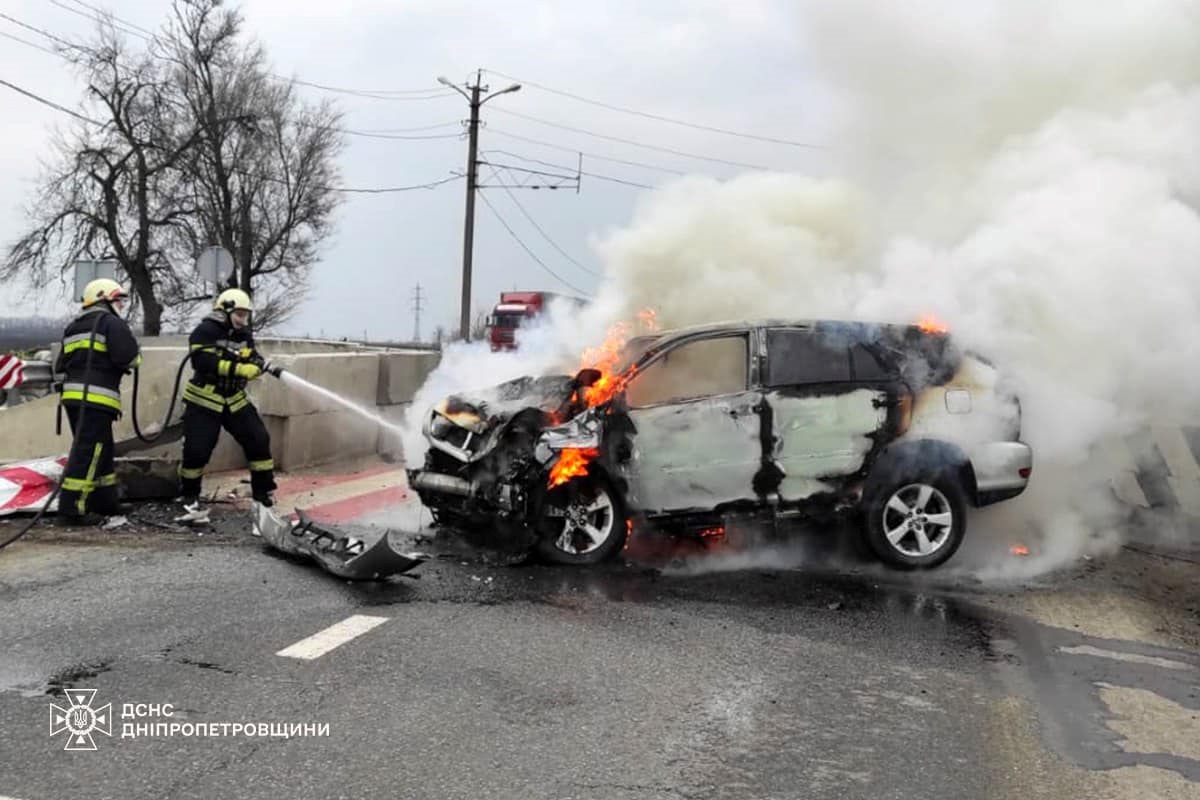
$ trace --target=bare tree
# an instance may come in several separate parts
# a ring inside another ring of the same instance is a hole
[[[109,21],[101,21],[96,43],[62,48],[87,79],[88,119],[57,136],[36,197],[30,208],[31,230],[11,247],[0,269],[0,279],[20,275],[39,289],[59,277],[79,258],[114,258],[131,285],[144,334],[157,335],[164,325],[183,325],[196,303],[212,296],[191,269],[195,256],[208,245],[219,244],[234,254],[236,269],[229,283],[256,295],[256,323],[261,327],[283,320],[299,303],[340,199],[335,161],[343,146],[339,111],[330,103],[307,105],[296,96],[292,83],[272,77],[261,45],[242,36],[242,15],[219,0],[176,0],[170,25],[142,52],[134,52]]]
[[[54,139],[54,157],[45,165],[40,192],[29,212],[34,228],[12,246],[0,271],[1,278],[23,275],[36,286],[43,286],[66,271],[77,258],[116,259],[129,281],[141,311],[144,334],[158,334],[163,306],[155,292],[162,275],[171,271],[164,248],[169,232],[195,211],[180,196],[177,167],[183,154],[198,140],[198,130],[186,131],[186,123],[172,104],[161,67],[150,57],[132,53],[111,24],[102,23],[96,43],[62,49],[84,74],[94,122],[81,122]]]
[[[318,260],[320,243],[332,232],[332,216],[340,200],[335,159],[344,147],[340,114],[332,103],[306,104],[296,96],[293,84],[271,76],[261,44],[242,37],[242,17],[237,10],[224,7],[220,0],[175,0],[173,20],[165,40],[165,57],[173,62],[173,81],[202,131],[199,146],[191,150],[183,164],[196,213],[185,228],[183,242],[194,251],[207,244],[220,244],[233,254],[236,268],[228,284],[255,295],[257,327],[286,320],[306,291],[311,267]],[[254,119],[254,126],[230,124],[229,116]]]

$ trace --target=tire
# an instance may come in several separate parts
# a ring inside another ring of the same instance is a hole
[[[625,503],[606,476],[596,474],[581,477],[547,492],[541,507],[541,514],[537,525],[538,539],[535,550],[539,557],[548,562],[567,565],[597,564],[615,556],[625,545],[627,534]]]
[[[952,469],[934,473],[898,474],[880,482],[870,494],[865,510],[864,535],[870,548],[879,559],[890,566],[902,569],[926,569],[939,566],[952,557],[962,543],[966,532],[966,497],[960,481]]]

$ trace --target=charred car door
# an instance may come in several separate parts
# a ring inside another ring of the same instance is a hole
[[[893,394],[888,389],[887,367],[873,352],[847,331],[781,327],[766,329],[765,401],[770,411],[766,418],[771,426],[767,440],[772,441],[773,457],[782,474],[777,491],[784,502],[796,502],[820,493],[838,490],[841,479],[859,472],[881,440]]]
[[[629,485],[629,499],[632,505],[647,514],[708,510],[725,503],[756,498],[751,482],[761,463],[760,392],[751,389],[750,332],[707,334],[684,340],[641,365],[624,390],[624,400],[634,430],[628,455],[620,468]]]

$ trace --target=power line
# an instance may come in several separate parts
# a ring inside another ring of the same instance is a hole
[[[577,189],[577,170],[569,175],[564,175],[512,166],[505,164],[481,160],[477,160],[477,164],[484,165],[505,170],[512,176],[518,175],[522,176],[523,181],[514,181],[516,188],[539,189],[543,188],[553,190],[569,187],[571,182],[575,182]],[[486,184],[476,183],[478,189],[491,188],[493,184]],[[539,179],[547,179],[546,183],[532,183]]]
[[[599,174],[584,171],[580,171],[580,175],[585,175],[600,180],[650,190],[656,190],[659,188],[655,186]]]
[[[590,296],[585,292],[564,279],[555,272],[538,257],[521,239],[503,218],[484,193],[480,193],[480,198],[504,228],[529,256],[534,261],[545,271],[561,283],[579,294]]]
[[[153,36],[154,32],[146,28],[122,19],[113,14],[107,10],[85,2],[82,0],[70,0],[75,4],[84,8],[100,14],[105,14],[127,26],[143,33]]]
[[[688,174],[687,172],[648,163],[618,159],[592,153],[565,146],[513,134],[490,127],[489,132],[543,146],[568,152],[587,156],[593,159],[657,171],[682,176]],[[564,167],[502,150],[492,151],[530,162],[567,169],[571,167]]]
[[[433,130],[446,127],[462,127],[462,120],[453,120],[445,122],[421,126],[394,128],[364,129],[363,133],[372,133],[376,134],[385,133],[403,133]]]
[[[36,94],[4,80],[0,78],[0,84],[7,87],[40,103],[72,116],[88,123],[103,127],[103,123],[93,119],[47,99]]]
[[[389,90],[365,90],[334,86],[312,82],[273,73],[268,73],[271,78],[287,83],[314,88],[324,91],[358,97],[382,100],[430,100],[453,95],[454,93],[437,86],[420,89]],[[113,26],[124,32],[150,42],[156,40],[156,33],[115,15],[111,11],[81,0],[70,0],[75,4],[91,11],[92,15],[67,6],[58,0],[48,0],[51,4],[95,22],[111,22]]]
[[[484,153],[498,153],[510,156],[525,161],[535,163],[554,168],[567,171],[574,169],[578,175],[585,175],[598,179],[646,189],[657,190],[659,187],[601,174],[588,172],[580,169],[545,161],[530,158],[503,150],[489,150]],[[515,169],[506,165],[489,163],[489,166],[494,166],[506,169]],[[495,184],[500,187],[505,184]],[[682,175],[687,173],[676,173]]]
[[[431,130],[461,123],[455,121],[411,128],[386,129],[378,131],[349,129],[340,127],[314,125],[310,123],[297,123],[302,127],[318,128],[332,130],[358,137],[397,140],[426,140],[459,138],[462,133],[427,135],[407,135],[397,132],[408,130],[416,131]],[[0,17],[37,33],[70,48],[78,48],[78,45],[55,36],[47,31],[24,23],[8,15],[0,13]],[[0,30],[0,35],[71,62],[64,54]],[[128,73],[128,69],[122,68],[118,63],[117,67]]]
[[[337,129],[349,135],[367,138],[383,139],[390,140],[423,140],[456,139],[461,138],[462,133],[431,135],[409,135],[387,134],[380,134],[350,129]]]
[[[343,128],[338,126],[329,126],[303,122],[298,122],[298,126],[326,130],[331,130],[353,136],[389,140],[423,140],[456,139],[461,138],[463,133],[414,135],[379,133],[361,130]]]
[[[53,34],[41,28],[31,25],[4,13],[0,13],[0,17],[27,30],[37,33],[51,40],[68,47],[77,47],[74,43]]]
[[[597,273],[584,265],[571,256],[551,238],[520,202],[513,191],[505,184],[499,183],[515,205],[545,240],[568,261],[586,273],[594,277],[600,277]],[[494,178],[499,182],[500,179],[495,167],[488,165]]]
[[[10,39],[58,57],[59,53],[50,48],[31,42],[13,34],[4,31],[0,31],[0,36]]]
[[[615,178],[611,175],[602,175],[598,173],[590,173],[585,170],[545,161],[539,161],[534,158],[528,158],[502,150],[490,150],[486,152],[504,152],[504,154],[513,156],[523,161],[529,161],[569,172],[574,169],[576,175],[585,175],[603,181],[610,181],[614,184],[622,184],[650,190],[658,190],[659,186],[651,186],[647,184],[640,184],[636,181],[625,180],[624,178]],[[523,169],[519,167],[509,167],[508,165],[489,161],[480,161],[488,166],[531,175],[540,175],[563,180],[570,180],[564,176],[540,172],[534,169]],[[503,184],[488,184],[487,187],[495,186],[513,188],[558,188],[558,186],[548,186],[544,187],[519,185],[515,186]]]
[[[443,123],[426,126],[419,126],[412,128],[386,129],[379,131],[350,129],[334,126],[323,126],[310,123],[298,122],[299,127],[304,127],[333,130],[349,135],[361,137],[394,140],[421,140],[454,139],[461,137],[462,133],[427,135],[407,135],[389,132],[391,130],[398,131],[411,130],[415,131],[432,130],[451,125],[459,125],[459,122]],[[1,30],[0,35],[52,55],[65,58],[61,53]],[[1,13],[0,17],[12,19]],[[43,35],[50,36],[50,34],[40,31]]]
[[[498,108],[496,112],[528,120],[540,124],[605,140],[612,141],[651,150],[704,161],[764,171],[771,171],[770,167],[697,154],[645,143],[604,134],[597,133],[584,129],[570,126],[514,111]]]
[[[496,154],[508,156],[525,162],[537,164],[559,170],[566,171],[573,171],[577,168],[564,165],[528,157],[510,151],[495,149],[480,151],[485,157],[492,154]]]
[[[325,186],[321,188],[343,193],[354,194],[382,194],[406,192],[423,189],[432,189],[444,184],[460,180],[461,176],[457,175],[425,183],[401,186],[374,188]],[[256,177],[263,180],[286,183],[280,179],[238,171],[238,174],[242,174],[248,177]]]
[[[110,13],[102,10],[93,8],[95,15],[68,6],[58,0],[48,0],[51,4],[70,13],[80,16],[93,22],[110,22],[114,28],[122,32],[136,37],[148,42],[154,41],[154,36],[143,33],[136,29],[137,27],[124,22]]]
[[[397,90],[393,93],[386,93],[337,87],[270,73],[271,78],[287,83],[314,88],[328,92],[370,99],[394,101],[423,100],[431,100],[453,96],[454,92],[435,87],[423,90]]]
[[[827,145],[809,143],[731,130],[687,121],[611,104],[581,96],[573,93],[553,88],[528,80],[514,77],[492,70],[483,70],[499,77],[520,82],[525,85],[591,105],[619,112],[686,127],[740,138],[809,149],[828,149]]]
[[[462,176],[455,175],[449,177],[424,183],[403,186],[381,187],[355,187],[321,186],[317,188],[343,193],[380,194],[404,192],[422,189],[431,189],[449,182],[460,180]],[[0,78],[0,84],[20,93],[40,103],[94,125],[102,127],[104,124]],[[271,182],[287,184],[281,179],[234,168],[233,172],[243,176]]]

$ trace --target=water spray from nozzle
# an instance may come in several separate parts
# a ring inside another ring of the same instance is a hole
[[[402,434],[402,429],[397,425],[384,419],[376,413],[326,388],[310,382],[291,372],[285,370],[281,367],[274,367],[274,370],[266,369],[288,386],[301,390],[311,395],[332,401],[368,420],[383,427],[390,433],[398,437]]]

